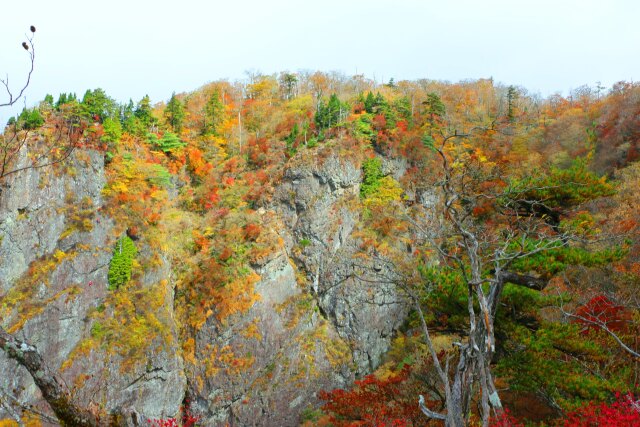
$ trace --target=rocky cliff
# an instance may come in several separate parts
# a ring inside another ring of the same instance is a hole
[[[304,410],[318,405],[317,390],[342,387],[377,367],[408,310],[396,299],[393,285],[375,281],[380,269],[357,257],[361,247],[354,233],[360,226],[359,190],[362,177],[359,160],[327,147],[321,151],[306,151],[290,160],[268,205],[257,210],[261,226],[275,237],[275,249],[250,265],[258,278],[254,285],[256,297],[249,309],[221,321],[213,315],[195,330],[177,321],[176,270],[182,268],[165,246],[141,237],[136,243],[140,257],[154,261],[134,265],[136,288],[127,292],[135,297],[126,300],[120,296],[124,291],[109,286],[109,265],[124,231],[112,207],[106,210],[103,190],[106,180],[103,152],[78,149],[70,161],[57,168],[27,169],[4,182],[0,199],[0,319],[4,328],[37,346],[52,368],[60,370],[71,393],[90,408],[129,411],[143,426],[144,420],[176,417],[185,401],[204,425],[298,425]],[[19,367],[0,353],[0,388],[11,391],[22,402],[38,402],[40,396],[30,377]]]

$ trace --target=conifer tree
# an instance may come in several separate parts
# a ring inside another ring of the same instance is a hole
[[[175,132],[180,133],[182,129],[184,121],[185,115],[185,110],[184,105],[176,96],[175,91],[171,97],[166,107],[164,114],[167,122]]]
[[[215,90],[210,96],[204,108],[204,123],[202,133],[205,134],[217,134],[220,125],[224,119],[224,106],[221,100],[220,95],[218,90]]]

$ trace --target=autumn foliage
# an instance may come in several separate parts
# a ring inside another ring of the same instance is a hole
[[[321,391],[318,395],[324,401],[323,410],[330,414],[330,420],[335,426],[346,427],[403,427],[423,425],[425,421],[417,405],[417,388],[416,384],[409,380],[412,369],[411,365],[406,365],[396,373],[390,373],[384,378],[380,378],[375,375],[369,375],[362,379],[355,381],[354,386],[349,390],[337,389],[330,392]]]
[[[622,395],[618,394],[616,399],[612,404],[594,402],[580,408],[567,414],[562,424],[563,427],[634,427],[640,425],[640,400],[631,394]]]

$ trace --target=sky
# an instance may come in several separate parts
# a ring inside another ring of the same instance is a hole
[[[544,96],[557,92],[564,93],[583,84],[594,86],[598,82],[607,87],[620,80],[634,81],[640,78],[640,2],[636,0],[436,0],[208,0],[110,0],[105,2],[81,0],[33,0],[4,2],[0,9],[0,76],[8,79],[15,92],[24,81],[29,64],[27,53],[20,46],[31,24],[35,26],[35,71],[26,95],[26,106],[33,106],[48,93],[75,92],[81,97],[87,89],[101,88],[119,102],[138,101],[147,93],[154,102],[167,100],[173,92],[192,91],[208,82],[221,79],[244,80],[248,70],[270,73],[301,70],[340,71],[347,75],[361,74],[378,81],[426,78],[453,81],[492,77],[498,82],[517,85]],[[0,123],[4,123],[13,112],[5,108],[0,109]],[[6,94],[0,91],[0,103],[6,101]]]

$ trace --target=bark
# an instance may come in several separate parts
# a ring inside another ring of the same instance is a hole
[[[101,417],[80,406],[73,400],[63,385],[64,383],[56,373],[48,368],[36,347],[17,339],[0,327],[0,346],[10,358],[16,361],[27,370],[40,390],[43,397],[48,403],[58,419],[65,426],[95,427],[109,425],[115,425],[115,417]]]
[[[530,289],[535,290],[541,291],[545,289],[548,283],[548,279],[533,276],[515,273],[513,272],[503,271],[499,273],[499,278],[502,282],[506,282],[526,287]]]

